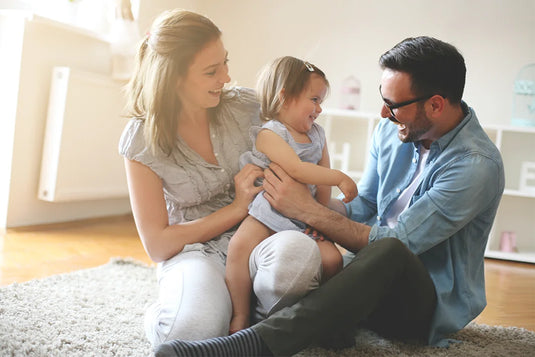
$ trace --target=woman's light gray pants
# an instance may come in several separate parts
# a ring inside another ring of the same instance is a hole
[[[159,300],[148,308],[145,317],[145,329],[148,339],[155,346],[171,339],[196,340],[227,335],[232,312],[231,299],[225,283],[225,255],[205,245],[200,249],[185,251],[158,265]],[[249,266],[256,302],[252,319],[256,322],[285,307],[293,304],[311,290],[317,288],[321,279],[321,259],[316,242],[304,234],[296,231],[282,231],[266,239],[254,249],[249,259]]]

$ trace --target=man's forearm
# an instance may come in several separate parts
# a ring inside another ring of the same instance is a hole
[[[305,223],[319,231],[332,240],[349,250],[355,252],[368,244],[368,238],[371,227],[355,222],[341,214],[326,207],[316,201],[311,195],[306,185],[299,183],[292,178],[279,166],[273,163],[269,167],[264,173],[264,186],[265,191],[264,196],[267,199],[271,206],[286,216],[297,219]],[[335,210],[345,212],[345,207],[341,207],[340,204],[336,204]]]
[[[310,202],[306,206],[302,207],[299,217],[295,217],[324,234],[325,236],[349,250],[355,252],[368,244],[368,238],[371,227],[354,221],[339,213],[340,209],[339,205],[333,207],[336,211],[326,207],[316,202]]]

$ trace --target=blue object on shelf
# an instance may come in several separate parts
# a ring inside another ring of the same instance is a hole
[[[513,94],[513,102],[512,125],[523,126],[535,126],[535,63],[527,65],[520,70],[514,83]]]

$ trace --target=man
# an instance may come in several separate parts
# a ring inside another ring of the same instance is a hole
[[[204,355],[291,355],[334,331],[350,331],[358,326],[370,328],[383,336],[444,346],[448,345],[447,336],[461,329],[481,312],[486,304],[484,285],[484,250],[504,187],[503,164],[498,150],[483,131],[473,110],[462,101],[466,71],[463,56],[451,45],[430,37],[407,38],[380,57],[380,63],[383,73],[379,90],[384,103],[380,116],[390,119],[381,121],[375,131],[365,174],[358,185],[360,195],[348,205],[334,199],[330,209],[322,206],[312,199],[301,184],[294,181],[274,164],[265,173],[265,194],[272,206],[286,215],[303,221],[353,253],[354,257],[344,270],[295,304],[280,311],[250,328],[230,336],[191,343],[176,340],[161,346],[156,355],[191,355],[196,351]]]

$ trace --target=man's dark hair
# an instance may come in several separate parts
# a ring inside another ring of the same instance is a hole
[[[449,99],[450,103],[461,103],[465,83],[466,71],[464,59],[457,49],[452,45],[431,37],[422,36],[414,38],[408,38],[399,43],[380,57],[379,63],[382,69],[390,69],[395,71],[408,73],[412,79],[411,90],[417,96],[438,94]]]

